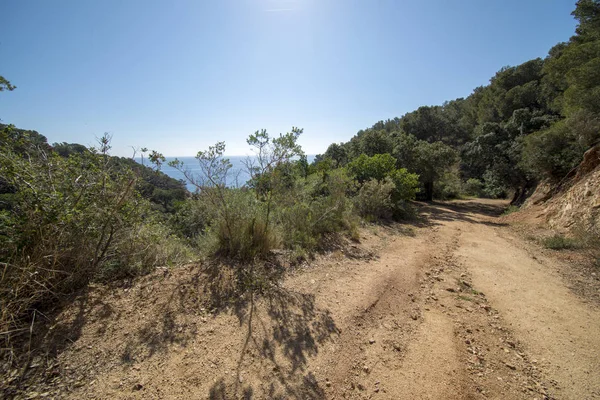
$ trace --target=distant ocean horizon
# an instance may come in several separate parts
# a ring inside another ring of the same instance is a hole
[[[196,190],[195,186],[187,181],[183,173],[174,168],[169,166],[167,162],[177,159],[181,161],[193,174],[200,176],[201,172],[199,164],[195,157],[191,157],[166,157],[166,162],[161,166],[161,171],[172,178],[185,181],[187,189],[192,192]],[[232,165],[227,178],[227,186],[232,187],[242,187],[249,181],[250,177],[243,162],[249,157],[245,156],[224,156],[230,161]],[[307,155],[308,162],[312,163],[317,155]],[[144,158],[144,164],[148,166],[150,164],[147,158]],[[141,164],[141,157],[136,157],[134,160]]]

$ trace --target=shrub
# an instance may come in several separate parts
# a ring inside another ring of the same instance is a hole
[[[347,167],[349,174],[355,178],[360,184],[373,179],[378,180],[382,180],[395,171],[396,159],[389,154],[375,154],[374,156],[370,157],[362,153],[361,155],[348,164]]]
[[[277,208],[276,219],[281,236],[285,247],[291,249],[305,249],[312,250],[320,248],[328,236],[344,232],[355,233],[357,226],[353,208],[347,194],[353,187],[352,182],[343,169],[338,169],[330,171],[312,174],[305,179],[297,180],[294,189],[279,195],[276,201]]]
[[[194,259],[196,255],[188,245],[163,224],[157,221],[151,222],[146,222],[132,226],[116,241],[114,249],[108,256],[106,262],[101,265],[94,279],[101,281],[110,281],[142,275],[151,271],[158,267],[166,267],[183,264]]]
[[[225,205],[223,210],[214,210],[217,217],[213,219],[201,238],[199,243],[206,255],[212,255],[248,261],[258,257],[265,257],[277,244],[277,238],[273,228],[267,219],[268,213],[264,204],[257,200],[252,192],[240,189],[224,189],[221,195]],[[204,189],[205,193],[218,189]]]
[[[462,195],[462,183],[458,174],[458,171],[452,170],[443,173],[437,180],[435,184],[433,193],[435,198],[443,200],[453,199],[458,198]]]
[[[169,165],[180,170],[191,184],[196,186],[203,204],[194,206],[198,212],[194,217],[194,227],[190,229],[181,226],[180,231],[186,231],[188,237],[196,235],[201,231],[200,241],[208,255],[216,255],[248,262],[256,257],[265,257],[276,245],[277,241],[274,232],[273,216],[277,195],[290,189],[294,184],[294,174],[306,172],[307,168],[299,168],[292,162],[292,158],[304,156],[297,141],[303,130],[294,127],[290,132],[271,138],[265,130],[257,131],[248,137],[247,142],[256,153],[256,157],[247,159],[246,165],[250,178],[249,187],[242,189],[227,189],[227,177],[232,166],[228,159],[224,158],[225,142],[220,142],[204,151],[198,152],[197,157],[201,175],[195,175],[178,160],[171,161]],[[188,219],[179,215],[179,221]]]
[[[509,215],[515,212],[518,212],[520,208],[517,206],[513,205],[509,205],[503,212],[502,215]]]
[[[370,219],[379,218],[388,218],[393,215],[400,218],[408,212],[407,201],[414,199],[416,194],[419,190],[419,176],[409,172],[404,168],[396,169],[394,157],[388,154],[379,154],[369,157],[363,154],[348,164],[347,170],[350,175],[356,179],[358,190],[353,201],[357,210],[362,216]]]
[[[354,205],[361,216],[369,220],[378,219],[384,219],[391,218],[394,210],[393,207],[392,194],[396,187],[392,179],[388,177],[381,181],[374,179],[369,180],[361,186],[357,194],[353,199]]]
[[[476,197],[482,197],[484,192],[484,183],[482,182],[478,179],[474,178],[471,178],[467,180],[463,186],[465,194]]]
[[[174,231],[177,235],[186,239],[192,246],[197,246],[199,238],[204,232],[216,217],[215,207],[211,207],[209,202],[206,197],[204,191],[193,195],[186,201],[177,204],[175,212],[170,220],[171,225]]]
[[[506,198],[508,190],[503,182],[503,180],[495,175],[492,171],[489,170],[484,173],[483,177],[484,181],[483,193],[484,197],[493,198]]]
[[[598,215],[592,214],[588,221],[581,220],[576,223],[573,229],[573,232],[577,240],[593,259],[596,266],[600,268],[600,223],[598,222]]]
[[[553,236],[542,239],[542,244],[547,248],[555,250],[572,249],[580,247],[580,243],[576,240],[572,238],[569,238],[559,234],[556,234]]]
[[[566,174],[580,162],[583,154],[588,147],[578,141],[573,130],[565,120],[556,123],[548,129],[537,132],[527,136],[524,141],[523,156],[523,165],[535,175],[540,175],[555,179],[563,178]]]
[[[391,172],[389,176],[395,185],[395,187],[392,193],[392,200],[396,206],[400,206],[407,201],[416,199],[415,197],[419,190],[419,176],[416,174],[408,172],[406,168],[400,168]]]
[[[96,278],[108,279],[145,272],[158,264],[181,259],[187,256],[185,246],[176,240],[153,219],[150,204],[135,191],[136,177],[130,169],[121,169],[108,154],[110,139],[106,136],[100,140],[100,148],[63,158],[23,136],[12,140],[0,140],[0,167],[6,188],[0,211],[0,261],[2,268],[0,279],[0,332],[7,332],[14,328],[18,333],[21,325],[39,306],[47,307],[64,294],[72,293]]]

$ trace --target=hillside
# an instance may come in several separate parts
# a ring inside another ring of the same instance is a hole
[[[600,278],[600,0],[578,0],[572,14],[578,22],[574,36],[550,49],[547,56],[502,68],[469,96],[422,107],[347,135],[347,142],[333,143],[310,163],[302,147],[303,129],[295,126],[283,134],[257,130],[246,137],[247,150],[255,155],[236,166],[228,156],[224,140],[197,151],[195,157],[168,159],[158,150],[140,149],[142,162],[111,155],[111,134],[103,133],[91,147],[69,142],[50,144],[41,133],[0,123],[0,396],[4,398],[138,399],[189,398],[232,399],[357,399],[600,398]],[[0,75],[2,97],[17,88]],[[160,172],[167,165],[186,179],[181,182]],[[231,185],[231,176],[242,177],[244,184]]]
[[[541,185],[527,201],[523,208],[523,212],[532,213],[536,212],[543,218],[550,228],[562,231],[567,231],[588,230],[594,232],[600,232],[600,146],[596,145],[585,153],[583,162],[559,185]]]

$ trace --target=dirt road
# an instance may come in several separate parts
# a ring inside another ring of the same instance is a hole
[[[268,296],[233,305],[230,312],[204,307],[208,292],[198,289],[199,274],[194,269],[153,276],[120,293],[96,292],[81,306],[91,318],[77,324],[77,313],[64,316],[63,326],[77,326],[70,345],[58,356],[64,378],[56,387],[71,398],[216,399],[482,399],[585,399],[600,398],[600,310],[574,293],[559,271],[570,267],[531,244],[525,243],[497,218],[507,203],[495,201],[471,201],[423,205],[424,218],[413,226],[374,227],[365,229],[361,245],[329,255],[287,277],[281,288]]]

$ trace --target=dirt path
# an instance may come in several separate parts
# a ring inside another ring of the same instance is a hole
[[[494,202],[457,202],[429,207],[431,221],[438,224],[442,233],[453,237],[454,245],[447,255],[446,271],[443,288],[449,293],[457,293],[457,299],[466,298],[468,293],[484,293],[487,301],[479,304],[479,309],[486,311],[488,322],[485,328],[485,318],[472,317],[474,311],[467,309],[467,316],[451,312],[447,313],[457,326],[480,324],[478,339],[466,339],[483,349],[481,366],[473,382],[477,392],[486,392],[490,398],[530,398],[536,394],[563,399],[583,399],[600,398],[600,311],[579,298],[569,289],[570,283],[565,281],[559,271],[571,267],[543,254],[536,246],[526,243],[497,221],[498,210]],[[460,328],[454,331],[459,335],[469,332]],[[454,306],[463,307],[455,301]]]
[[[505,230],[493,230],[483,225],[477,225],[464,232],[458,254],[472,274],[475,287],[485,292],[489,300],[500,312],[518,339],[522,341],[529,354],[537,360],[548,378],[556,382],[554,389],[557,397],[575,399],[600,398],[600,313],[598,309],[585,303],[570,290],[558,271],[569,267],[520,244],[518,239]]]
[[[134,399],[344,399],[544,399],[600,399],[600,311],[575,295],[557,271],[570,267],[540,253],[539,249],[518,239],[497,218],[506,203],[495,201],[473,201],[423,205],[424,220],[410,229],[398,226],[365,229],[361,246],[329,255],[287,277],[280,289],[256,301],[235,303],[230,312],[210,308],[206,303],[208,293],[199,289],[200,273],[195,269],[156,274],[123,291],[92,293],[80,306],[90,318],[81,322],[75,309],[56,324],[71,343],[59,355],[61,376],[48,393],[71,398]]]

